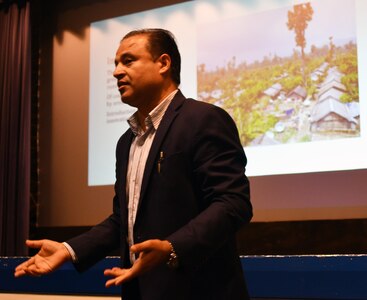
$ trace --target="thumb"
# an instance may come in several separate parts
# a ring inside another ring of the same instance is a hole
[[[137,253],[149,250],[150,248],[150,241],[148,240],[149,241],[145,241],[140,243],[134,244],[135,245],[131,246],[131,249],[130,249],[132,253]]]
[[[43,244],[43,240],[26,240],[26,245],[31,248],[41,248]]]

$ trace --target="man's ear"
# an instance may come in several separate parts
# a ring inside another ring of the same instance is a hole
[[[160,64],[161,65],[160,70],[160,74],[164,75],[162,74],[169,72],[169,71],[171,67],[171,59],[169,55],[167,54],[162,54],[158,59],[158,61]]]

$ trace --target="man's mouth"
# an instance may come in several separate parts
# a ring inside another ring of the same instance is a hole
[[[118,85],[118,90],[121,92],[123,92],[124,88],[129,84],[126,82],[119,82]]]

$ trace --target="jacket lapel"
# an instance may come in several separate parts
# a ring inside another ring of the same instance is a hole
[[[152,144],[148,157],[146,164],[141,188],[140,199],[138,208],[140,208],[141,204],[144,199],[145,193],[154,167],[157,167],[157,158],[160,151],[161,144],[164,140],[167,133],[172,123],[179,112],[179,109],[183,103],[185,99],[183,95],[180,90],[179,90],[168,107],[165,113],[159,126]]]
[[[123,146],[120,149],[118,155],[121,158],[120,163],[121,165],[116,167],[118,171],[116,178],[121,181],[117,187],[119,195],[121,209],[122,213],[126,214],[125,220],[127,220],[127,205],[128,207],[126,191],[127,173],[129,159],[130,151],[131,144],[134,136],[133,132],[129,129],[125,134],[124,138],[121,142]]]

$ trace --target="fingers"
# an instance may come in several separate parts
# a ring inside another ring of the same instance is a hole
[[[120,285],[125,282],[131,279],[132,279],[132,274],[131,269],[123,269],[115,267],[116,268],[111,269],[107,269],[104,271],[104,275],[107,276],[113,276],[114,278],[108,280],[105,285],[107,287],[115,286]]]
[[[54,242],[49,240],[27,240],[26,245],[31,248],[40,248],[40,251],[34,256],[30,258],[26,261],[22,263],[15,268],[14,276],[18,277],[26,275],[37,276],[43,275],[51,272],[64,261],[67,259],[63,258],[67,255],[63,253],[68,251],[57,247],[59,243]],[[59,249],[64,250],[62,253]]]
[[[104,271],[104,275],[107,276],[118,276],[122,274],[123,269],[116,267],[115,267],[111,269],[107,269]]]
[[[33,257],[28,260],[22,263],[15,268],[15,271],[14,276],[16,277],[20,277],[26,275],[27,273],[26,271],[29,266],[33,264],[34,264],[35,258]]]
[[[36,264],[35,263],[35,257],[33,257],[21,264],[16,267],[14,274],[15,277],[20,277],[26,275],[36,276],[40,276],[47,273],[45,270],[38,268]]]
[[[43,270],[39,268],[34,264],[32,265],[31,265],[26,269],[24,270],[27,275],[35,276],[37,277],[45,274],[48,273]]]
[[[16,277],[20,277],[26,275],[25,269],[28,267],[24,266],[21,266],[24,264],[17,266],[15,270],[14,275]]]
[[[18,278],[19,277],[26,275],[25,271],[22,269],[18,269],[20,270],[16,270],[14,273],[14,277]]]
[[[115,284],[116,279],[111,279],[107,281],[106,280],[105,287],[108,288],[112,286],[116,286],[116,282]]]
[[[14,276],[16,277],[20,277],[28,274],[31,275],[33,274],[29,272],[28,268],[35,263],[35,257],[31,257],[31,258],[17,266],[15,269]],[[42,241],[36,240],[26,240],[26,245],[31,248],[41,248],[42,246]]]
[[[35,259],[36,258],[32,257],[31,258],[17,266],[16,269],[16,270],[25,268],[34,263]]]

